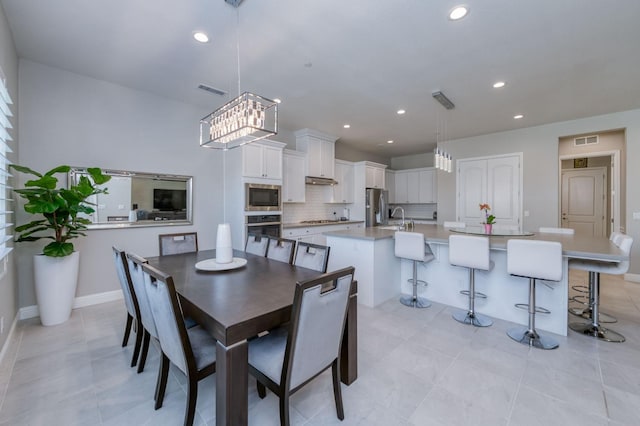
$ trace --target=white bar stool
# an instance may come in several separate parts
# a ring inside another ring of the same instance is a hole
[[[558,242],[512,239],[507,241],[507,269],[509,274],[521,277],[529,278],[529,297],[528,308],[529,318],[527,327],[517,327],[509,329],[507,333],[512,339],[523,344],[542,349],[556,349],[559,345],[556,340],[548,336],[540,335],[535,328],[536,307],[535,302],[535,285],[537,279],[555,281],[560,281],[562,277],[562,245]]]
[[[488,317],[475,312],[475,297],[486,298],[485,294],[475,291],[475,270],[478,269],[486,271],[490,270],[492,266],[490,261],[489,240],[487,237],[463,235],[451,235],[449,238],[449,263],[455,266],[465,267],[469,269],[469,290],[464,290],[459,293],[468,295],[468,301],[469,307],[467,311],[460,309],[453,313],[453,318],[458,321],[465,324],[470,324],[479,327],[484,327],[491,326],[494,322]]]
[[[593,312],[592,307],[594,304],[592,288],[593,288],[594,284],[590,273],[588,285],[573,285],[572,289],[583,294],[576,295],[571,298],[570,301],[584,305],[584,308],[578,307],[573,307],[568,309],[569,313],[587,320],[592,320],[593,316]],[[600,323],[616,323],[618,319],[613,316],[599,311],[598,314]],[[612,232],[609,239],[615,244],[618,245],[624,234],[617,232]],[[572,263],[570,259],[569,265],[569,269],[586,270],[581,266],[576,263]]]
[[[600,325],[599,302],[599,292],[600,272],[614,275],[618,275],[626,273],[629,267],[629,260],[617,263],[580,259],[570,259],[569,264],[572,269],[584,270],[589,272],[589,284],[591,307],[591,315],[590,322],[584,323],[570,323],[569,328],[575,331],[601,340],[620,343],[625,341],[625,337],[619,333],[605,328]],[[631,250],[634,239],[626,235],[620,234],[620,237],[614,240],[614,244],[617,246],[628,256]]]
[[[407,306],[417,308],[427,308],[432,304],[424,298],[417,296],[417,287],[418,283],[426,285],[426,282],[417,279],[417,262],[430,262],[435,258],[428,245],[425,244],[424,236],[422,233],[414,232],[397,231],[395,234],[395,256],[413,261],[413,277],[407,281],[411,282],[413,287],[413,292],[412,296],[404,295],[399,299],[401,303]]]

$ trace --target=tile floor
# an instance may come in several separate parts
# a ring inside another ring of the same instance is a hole
[[[624,344],[598,342],[570,331],[567,337],[559,337],[560,348],[553,351],[541,351],[516,344],[504,334],[510,323],[497,320],[491,328],[478,329],[460,324],[451,319],[451,308],[436,304],[429,309],[411,310],[392,300],[375,309],[359,307],[359,379],[349,387],[343,386],[346,419],[340,423],[335,415],[329,374],[322,375],[292,398],[291,418],[294,425],[513,425],[640,425],[640,285],[605,276],[602,285],[604,311],[617,315],[619,322],[611,327],[628,337]],[[138,375],[129,365],[133,342],[125,349],[120,347],[125,315],[122,302],[114,302],[75,310],[68,323],[43,329],[36,320],[23,321],[19,326],[0,369],[0,425],[182,425],[185,403],[184,376],[172,369],[164,407],[154,412],[152,399],[158,361],[157,353],[152,349],[145,371]],[[251,381],[249,400],[249,425],[275,425],[279,424],[277,399],[270,392],[265,400],[260,400]],[[196,425],[215,425],[214,377],[200,382]],[[572,273],[571,282],[585,281],[585,275]]]

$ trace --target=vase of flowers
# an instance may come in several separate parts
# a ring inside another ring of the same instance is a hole
[[[485,233],[487,234],[491,234],[492,232],[492,227],[494,223],[495,225],[495,217],[494,215],[489,213],[491,209],[490,205],[486,203],[481,203],[479,206],[481,211],[483,211],[485,215],[485,221],[481,223],[483,223],[485,229]]]

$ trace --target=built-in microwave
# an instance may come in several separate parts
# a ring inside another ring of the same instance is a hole
[[[282,207],[281,190],[281,185],[272,185],[249,183],[245,183],[245,211],[280,211]]]

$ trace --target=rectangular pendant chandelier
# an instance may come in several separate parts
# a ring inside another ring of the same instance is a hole
[[[277,134],[277,102],[248,92],[244,93],[219,108],[200,120],[200,145],[204,147],[227,150],[239,147],[268,137]]]

